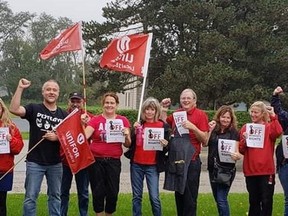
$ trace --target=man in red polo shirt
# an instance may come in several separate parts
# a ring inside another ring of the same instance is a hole
[[[173,133],[172,136],[178,137],[177,141],[174,146],[170,147],[178,149],[178,150],[182,148],[183,152],[187,152],[187,146],[183,148],[182,145],[187,145],[183,142],[190,143],[192,146],[192,151],[190,148],[191,155],[189,155],[187,169],[184,169],[185,174],[183,175],[185,178],[183,191],[175,190],[175,198],[178,216],[195,216],[197,212],[197,201],[200,177],[201,167],[201,162],[199,156],[201,149],[201,144],[206,142],[208,135],[209,128],[208,125],[208,118],[205,112],[201,110],[196,107],[197,97],[195,92],[191,89],[186,89],[181,92],[180,98],[180,102],[181,108],[174,112],[186,111],[187,116],[187,120],[181,123],[181,127],[189,130],[189,134],[187,134],[188,139],[184,140],[185,134],[179,136],[179,132],[176,126],[175,121],[173,115],[167,116],[167,110],[171,103],[170,98],[163,99],[161,103],[163,108],[162,113],[162,119],[167,121],[167,122],[172,128]],[[178,160],[174,163],[178,165],[182,160]],[[168,184],[174,186],[174,183],[172,184]]]

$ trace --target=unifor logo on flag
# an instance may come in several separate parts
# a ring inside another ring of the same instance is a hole
[[[100,67],[122,72],[128,72],[134,75],[140,76],[144,77],[144,67],[145,61],[148,61],[149,57],[147,54],[147,46],[148,42],[149,34],[135,34],[133,35],[126,35],[120,38],[114,39],[112,40],[104,52],[100,61]]]
[[[63,52],[73,51],[82,49],[82,37],[81,28],[81,24],[80,22],[66,29],[48,43],[46,47],[41,51],[40,56],[41,59],[46,60],[59,54]]]
[[[85,168],[94,162],[94,157],[90,150],[90,148],[83,129],[80,118],[81,114],[81,110],[75,109],[58,125],[56,129],[57,135],[66,158],[68,162],[69,166],[71,170],[74,174],[81,170]]]

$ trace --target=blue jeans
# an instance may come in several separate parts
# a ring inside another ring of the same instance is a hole
[[[219,216],[229,216],[230,214],[229,204],[227,199],[230,188],[229,186],[212,182],[211,182],[213,178],[213,171],[209,171],[209,175],[210,183],[214,199],[216,202]]]
[[[54,165],[40,165],[36,163],[32,162],[26,162],[26,168],[25,191],[25,197],[23,211],[24,216],[36,216],[36,204],[37,200],[41,187],[44,175],[46,176],[47,184],[48,206],[49,212],[49,216],[60,216],[60,206],[61,202],[60,197],[60,192],[62,176],[62,162]]]
[[[285,201],[284,216],[288,216],[288,164],[286,164],[282,166],[279,169],[278,174],[280,181],[281,184],[284,191]]]
[[[81,216],[87,216],[88,214],[89,193],[88,189],[89,183],[89,178],[87,169],[81,169],[76,175],[75,173],[75,178],[77,189],[78,202],[79,214]],[[63,164],[63,174],[61,188],[61,216],[67,216],[69,200],[71,184],[72,184],[73,175],[69,167],[69,166]]]
[[[156,165],[142,165],[134,163],[131,163],[130,171],[131,173],[132,192],[133,194],[132,206],[133,210],[133,216],[140,216],[143,214],[141,213],[142,203],[143,185],[144,177],[146,177],[147,187],[148,189],[150,202],[152,207],[152,211],[154,216],[160,216],[162,215],[161,210],[161,205],[159,197],[159,173],[157,172]]]

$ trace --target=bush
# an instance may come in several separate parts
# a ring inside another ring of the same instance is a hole
[[[138,111],[136,110],[121,109],[116,112],[120,115],[126,116],[129,120],[131,124],[132,125],[137,119]],[[248,112],[242,111],[239,111],[235,112],[237,118],[238,124],[238,128],[240,129],[245,123],[250,122],[251,122],[250,117]],[[101,107],[97,107],[93,108],[94,107],[89,107],[87,111],[96,115],[102,113],[102,109]],[[216,112],[217,111],[204,111],[207,113],[209,121],[211,121]],[[173,110],[169,110],[168,113],[168,114],[172,114]]]

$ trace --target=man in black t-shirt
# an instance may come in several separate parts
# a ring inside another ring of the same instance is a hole
[[[32,216],[36,215],[36,201],[41,188],[41,184],[45,175],[47,180],[48,202],[49,215],[60,215],[60,191],[62,175],[62,166],[60,154],[60,145],[54,128],[67,116],[67,112],[58,107],[57,106],[56,102],[59,96],[59,84],[54,80],[49,80],[43,84],[42,89],[43,102],[39,104],[29,104],[25,106],[20,105],[23,91],[31,85],[31,82],[22,78],[19,82],[14,95],[12,98],[10,106],[10,112],[20,117],[28,120],[30,126],[29,137],[29,153],[26,158],[25,197],[23,211],[23,216]]]

